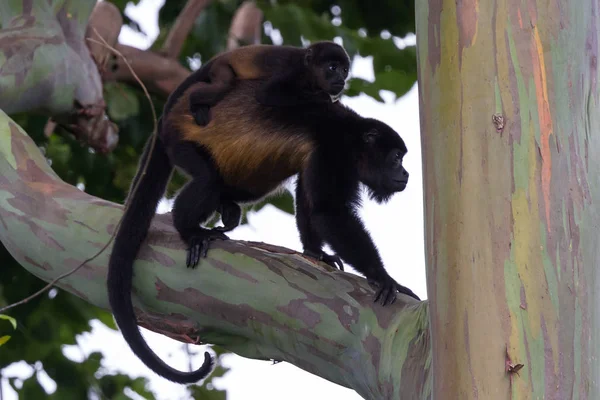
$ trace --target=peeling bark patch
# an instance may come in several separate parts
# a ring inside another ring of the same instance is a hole
[[[271,252],[281,254],[292,254],[296,253],[296,252],[286,248],[262,242],[261,242],[250,241],[246,242],[248,246],[254,247]]]
[[[73,188],[63,184],[57,185],[50,179],[48,174],[44,171],[30,158],[22,140],[22,135],[12,123],[11,125],[11,134],[12,150],[17,163],[17,171],[21,180],[15,184],[20,185],[19,191],[12,187],[15,183],[10,183],[8,187],[3,183],[0,187],[5,188],[10,192],[17,193],[16,197],[6,200],[10,205],[26,214],[31,219],[38,219],[53,224],[65,227],[67,226],[68,212],[65,208],[53,198],[57,192],[70,192]]]
[[[462,63],[462,53],[463,49],[471,46],[476,38],[477,30],[478,0],[456,0],[457,24],[459,29],[458,60],[460,70]]]
[[[61,208],[60,204],[48,197],[47,203],[55,203],[53,204],[42,205],[46,201],[38,197],[33,197],[28,194],[23,193],[23,191],[18,191],[15,197],[8,199],[7,203],[27,216],[27,218],[31,220],[36,219],[53,224],[66,227],[67,223],[67,211]]]
[[[202,344],[201,337],[202,330],[198,328],[196,324],[187,317],[180,314],[172,314],[167,316],[163,314],[157,314],[134,307],[134,311],[136,315],[136,320],[139,325],[154,332],[162,334],[180,342],[192,344]]]
[[[52,269],[48,263],[46,262],[45,262],[42,264],[40,264],[35,261],[29,257],[25,255],[26,256],[23,256],[24,261],[42,270],[47,271],[51,270]]]
[[[123,210],[124,206],[116,203],[110,202],[109,202],[105,200],[97,198],[91,198],[90,200],[89,198],[89,203],[93,205],[97,205],[102,207],[113,208]],[[89,197],[91,197],[84,192],[80,191],[77,188],[77,192]],[[162,214],[155,216],[155,220],[158,218],[162,216]]]
[[[443,0],[429,0],[428,30],[428,55],[430,66],[434,70],[438,67],[441,61],[441,39],[440,35],[441,25],[441,14],[443,7]]]
[[[50,232],[47,231],[43,228],[33,222],[28,220],[24,220],[23,222],[28,225],[31,230],[34,234],[41,242],[52,250],[65,251],[65,248],[57,241],[52,237]],[[38,244],[32,243],[34,245]]]
[[[539,35],[537,27],[533,29],[533,41],[531,45],[532,69],[536,93],[539,119],[540,133],[540,150],[542,158],[542,169],[541,176],[543,196],[544,200],[547,231],[551,232],[550,213],[550,187],[552,168],[552,160],[549,140],[553,130],[552,113],[551,115],[548,93],[548,84],[546,74],[546,65],[544,55],[544,50]]]
[[[545,370],[545,379],[544,377],[546,399],[551,400],[562,400],[557,390],[560,388],[560,382],[555,373],[555,369],[552,344],[549,337],[545,319],[542,315],[541,318],[541,330],[543,335]]]
[[[309,314],[315,311],[307,306],[309,305],[323,304],[323,306],[337,315],[340,325],[350,332],[355,323],[360,311],[355,307],[348,305],[346,300],[332,293],[332,297],[323,297],[310,292],[305,292],[306,298],[304,299],[292,300],[289,304],[284,307],[277,307],[288,315],[300,315],[298,308],[294,309],[293,306],[299,307],[303,307],[302,312],[306,309]],[[288,282],[288,284],[291,288],[296,289],[300,292],[304,292],[304,289],[299,285],[293,282]],[[322,319],[320,314],[316,313],[319,319],[312,328],[314,328]],[[348,310],[348,312],[342,312],[341,309]],[[386,319],[391,321],[391,317]]]
[[[583,164],[581,157],[570,157],[570,169],[572,173],[570,177],[570,195],[568,199],[570,205],[570,209],[574,209],[575,204],[578,208],[582,208],[586,205],[591,204],[592,199],[590,191],[590,185],[587,178],[587,169]],[[576,149],[579,147],[575,140],[574,135],[570,135],[568,140],[569,148]],[[579,229],[571,229],[577,226],[574,220],[569,220],[569,230],[578,235]],[[579,248],[579,246],[574,244],[573,248]],[[586,150],[589,148],[586,145]]]
[[[178,291],[172,289],[158,278],[155,283],[158,290],[157,299],[159,300],[181,305],[197,312],[223,319],[229,323],[238,327],[247,334],[251,334],[256,338],[262,337],[263,329],[289,331],[287,326],[277,321],[270,315],[256,310],[249,305],[239,304],[234,305],[206,295],[193,288],[187,288],[183,290],[183,295]],[[305,338],[304,340],[317,341],[323,341],[323,337],[316,334],[309,329],[303,328],[294,328],[295,331]],[[346,347],[333,341],[327,341],[326,343],[341,350]],[[235,307],[235,312],[230,312],[232,307]],[[235,332],[237,335],[241,332]]]
[[[95,233],[99,233],[99,230],[97,230],[86,224],[85,223],[78,220],[74,220],[73,223],[77,224],[86,228],[91,231]]]
[[[95,259],[94,261],[89,261],[76,271],[76,275],[81,276],[88,280],[106,280],[107,268],[106,264],[100,265],[94,263]],[[82,259],[66,258],[64,261],[65,266],[69,269],[73,269],[80,266],[83,261]]]
[[[589,18],[589,28],[587,32],[586,43],[586,56],[589,57],[589,63],[590,67],[588,72],[590,77],[590,90],[594,95],[597,101],[598,99],[597,79],[598,61],[598,28],[596,22],[597,18]],[[593,16],[597,16],[597,2],[591,2],[591,8],[592,6],[591,15]]]
[[[71,285],[62,281],[58,283],[57,284],[57,285],[66,290],[74,294],[84,300],[89,302],[88,296],[82,292],[76,289]]]
[[[466,359],[468,360],[468,364],[469,374],[471,379],[471,383],[473,394],[473,399],[478,399],[478,392],[477,383],[475,379],[475,375],[472,368],[470,347],[469,328],[468,319],[469,321],[467,310],[464,311],[463,319],[464,323],[463,322],[464,339],[464,343],[466,354]]]
[[[381,357],[381,344],[379,339],[370,333],[362,342],[364,347],[366,351],[371,357],[373,367],[375,371],[379,370],[380,361]]]
[[[429,329],[425,329],[420,332],[421,333],[410,341],[406,358],[402,366],[402,381],[399,387],[404,387],[406,381],[406,385],[415,387],[415,393],[424,393],[424,389],[427,378],[430,374],[430,367],[427,366],[427,361],[428,355],[431,351]]]
[[[308,328],[313,329],[322,321],[321,315],[313,310],[307,307],[304,300],[292,300],[285,306],[277,307],[277,310],[293,318],[301,320]]]
[[[304,275],[315,281],[318,280],[318,276],[314,273],[313,273],[306,268],[296,268],[295,270],[299,273]]]
[[[536,391],[536,387],[535,382],[533,378],[533,369],[531,355],[529,346],[529,342],[526,328],[524,323],[522,326],[522,335],[525,349],[526,357],[527,362],[525,363],[528,370],[529,381],[529,385],[531,385],[532,391],[534,394]]]
[[[15,86],[21,86],[27,83],[27,78],[31,78],[34,73],[39,71],[31,71],[34,67],[34,59],[39,48],[46,46],[65,46],[65,39],[57,26],[48,27],[48,24],[42,24],[48,29],[42,34],[38,35],[32,34],[33,30],[27,31],[24,26],[13,29],[13,35],[3,31],[4,35],[0,39],[0,49],[4,49],[5,61],[0,68],[0,73],[5,76],[12,76],[15,80]],[[39,86],[36,85],[35,91],[38,98],[49,98],[48,94],[56,84],[54,75],[50,74],[45,79],[41,77]],[[23,98],[29,95],[33,104],[39,103],[36,97],[30,96],[34,93],[33,89],[22,91],[20,98],[16,99],[17,102],[23,102]],[[54,32],[54,36],[49,36]],[[34,18],[33,23],[36,22]]]
[[[260,282],[257,279],[250,275],[223,262],[212,259],[211,262],[215,268],[218,268],[227,273],[255,284]]]
[[[164,266],[171,267],[176,265],[176,261],[172,258],[165,254],[152,248],[150,243],[148,246],[143,246],[137,255],[136,259],[151,262],[155,261],[159,263]]]
[[[526,310],[527,308],[527,302],[525,289],[523,285],[524,284],[521,284],[520,291],[520,305],[521,309]]]

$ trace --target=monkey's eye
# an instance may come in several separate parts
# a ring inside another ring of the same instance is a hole
[[[394,154],[392,160],[393,167],[395,168],[401,165],[403,156],[402,156],[401,152],[397,152],[395,153]]]
[[[331,71],[335,71],[337,69],[337,65],[335,64],[331,64],[330,63],[329,68]]]
[[[343,69],[344,73],[348,73],[349,69],[348,71],[348,68],[345,68]]]

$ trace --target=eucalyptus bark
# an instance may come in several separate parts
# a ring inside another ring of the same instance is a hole
[[[293,251],[260,243],[231,241],[214,241],[206,257],[194,271],[185,267],[185,247],[172,226],[169,214],[155,216],[149,235],[134,265],[134,302],[139,325],[187,343],[207,342],[216,344],[245,357],[287,361],[307,371],[354,390],[367,399],[420,399],[426,397],[430,387],[429,376],[430,357],[428,304],[399,294],[395,304],[383,307],[373,303],[374,291],[363,277],[335,270],[323,264],[316,264]],[[93,197],[60,180],[52,170],[31,139],[0,109],[0,240],[17,261],[27,270],[46,281],[65,273],[96,253],[108,240],[122,214],[122,206]],[[58,283],[59,287],[103,308],[108,308],[105,283],[107,264],[113,246],[73,274]]]
[[[100,152],[105,153],[114,149],[118,141],[117,127],[108,120],[105,111],[102,82],[97,66],[84,40],[89,17],[97,1],[93,0],[66,1],[62,0],[1,0],[0,5],[0,107],[6,113],[36,112],[51,116],[54,121],[48,125],[49,132],[55,128],[54,122]],[[100,2],[97,8],[107,10],[108,6]]]
[[[0,2],[0,108],[9,113],[35,110],[44,112],[50,115],[61,114],[71,111],[76,100],[83,105],[94,104],[102,99],[102,83],[96,66],[83,39],[88,19],[97,0],[66,1],[62,0],[5,0]]]
[[[417,36],[424,184],[428,292],[431,303],[431,327],[433,378],[432,398],[439,399],[600,399],[600,291],[597,271],[600,259],[598,240],[600,185],[600,158],[598,68],[598,2],[591,0],[571,1],[531,1],[499,0],[491,2],[432,0],[416,2]]]

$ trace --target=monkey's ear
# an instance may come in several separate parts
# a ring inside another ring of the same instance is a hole
[[[373,129],[371,129],[363,134],[363,138],[364,142],[370,144],[374,142],[379,135],[379,133],[377,130]]]
[[[304,59],[304,63],[306,67],[307,66],[311,64],[313,57],[313,52],[312,48],[307,48],[306,51]]]

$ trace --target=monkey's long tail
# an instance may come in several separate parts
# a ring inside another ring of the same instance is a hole
[[[178,383],[193,383],[206,377],[212,370],[213,360],[209,353],[205,351],[205,359],[201,367],[195,371],[186,373],[172,368],[160,359],[147,344],[140,332],[136,322],[131,295],[132,290],[133,264],[139,251],[146,237],[157,206],[166,189],[173,166],[169,159],[162,141],[157,137],[152,150],[152,135],[146,144],[132,187],[139,181],[130,199],[114,242],[113,249],[110,258],[107,282],[109,301],[115,319],[125,339],[136,356],[157,374],[171,381]],[[143,168],[147,163],[146,172],[142,174]]]

